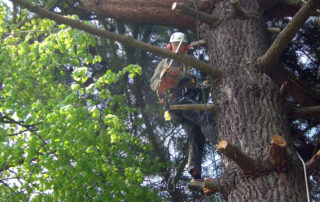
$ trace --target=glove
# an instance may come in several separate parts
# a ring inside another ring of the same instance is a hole
[[[171,119],[170,113],[167,111],[166,110],[164,115],[165,121],[170,121]]]
[[[157,93],[160,95],[164,93],[167,90],[177,85],[181,78],[183,78],[183,71],[178,67],[172,67],[169,69],[164,73],[158,86]]]
[[[212,84],[210,81],[206,80],[205,80],[199,85],[203,88],[209,88]]]

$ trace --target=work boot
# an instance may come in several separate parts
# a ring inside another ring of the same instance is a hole
[[[201,172],[200,174],[197,170],[193,169],[191,171],[191,175],[192,179],[197,179],[195,180],[201,179]]]

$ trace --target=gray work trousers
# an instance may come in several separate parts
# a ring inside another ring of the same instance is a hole
[[[201,169],[202,155],[204,144],[205,138],[209,139],[210,144],[216,144],[217,140],[217,132],[215,124],[213,117],[209,112],[203,111],[190,111],[192,110],[182,111],[184,110],[179,111],[173,110],[175,111],[170,111],[170,114],[174,123],[178,124],[182,124],[184,129],[188,136],[189,151],[188,154],[188,169],[190,173],[194,169],[201,173]],[[180,94],[174,94],[168,98],[168,105],[181,104],[188,104],[195,103],[193,100],[189,99],[184,100],[183,102],[179,101]]]

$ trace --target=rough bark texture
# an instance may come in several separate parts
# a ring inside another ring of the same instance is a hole
[[[193,8],[192,1],[184,0],[165,0],[157,1],[135,0],[81,0],[84,6],[104,16],[109,17],[114,17],[119,19],[141,23],[148,23],[162,25],[167,25],[180,28],[189,29],[195,29],[195,20],[191,17],[181,14],[174,12],[172,12],[171,7],[174,2],[179,2],[184,3],[189,6]],[[213,5],[212,1],[199,1],[199,10],[208,11],[212,9]]]
[[[206,41],[209,56],[212,64],[220,68],[226,75],[220,82],[215,84],[213,95],[218,95],[214,97],[214,101],[220,109],[215,117],[217,126],[219,131],[219,138],[237,146],[241,151],[259,163],[267,158],[269,151],[269,145],[272,135],[279,134],[287,140],[290,159],[296,159],[291,150],[288,120],[287,119],[287,110],[285,106],[284,101],[279,92],[280,87],[273,82],[270,77],[260,71],[255,62],[257,58],[264,54],[270,44],[269,36],[264,18],[243,20],[227,18],[231,14],[228,9],[229,3],[224,3],[223,7],[213,10],[225,18],[220,25],[214,29],[206,26],[202,27],[202,36]],[[231,159],[223,158],[223,165],[225,172],[223,176],[229,183],[227,194],[227,201],[305,201],[306,197],[302,170],[296,166],[290,166],[286,171],[266,173],[254,178],[244,175]],[[241,6],[245,9],[253,11],[257,11],[259,7],[256,1],[252,0],[241,1]]]

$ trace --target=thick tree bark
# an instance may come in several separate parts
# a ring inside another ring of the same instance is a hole
[[[257,162],[261,163],[268,158],[269,150],[269,144],[273,135],[278,134],[285,138],[288,144],[289,153],[292,155],[287,112],[284,101],[279,92],[280,87],[273,82],[269,76],[259,70],[256,62],[258,58],[264,54],[270,44],[269,35],[264,19],[250,19],[246,20],[227,18],[231,13],[227,9],[226,3],[222,8],[215,9],[214,12],[223,16],[224,20],[219,26],[213,29],[208,26],[201,27],[202,36],[206,41],[209,56],[213,65],[221,68],[220,69],[226,76],[218,83],[214,85],[213,95],[216,95],[213,100],[220,110],[217,112],[215,118],[219,133],[219,139],[224,140],[231,144],[236,145],[238,149]],[[263,173],[256,177],[250,177],[244,174],[236,164],[230,159],[223,156],[223,168],[228,171],[228,175],[224,175],[227,181],[231,182],[227,188],[227,201],[305,201],[306,197],[304,186],[303,171],[299,168],[295,166],[290,166],[286,170]],[[240,1],[242,7],[247,10],[257,11],[258,7],[257,2],[253,0]],[[291,155],[288,159],[296,159],[296,156]]]

